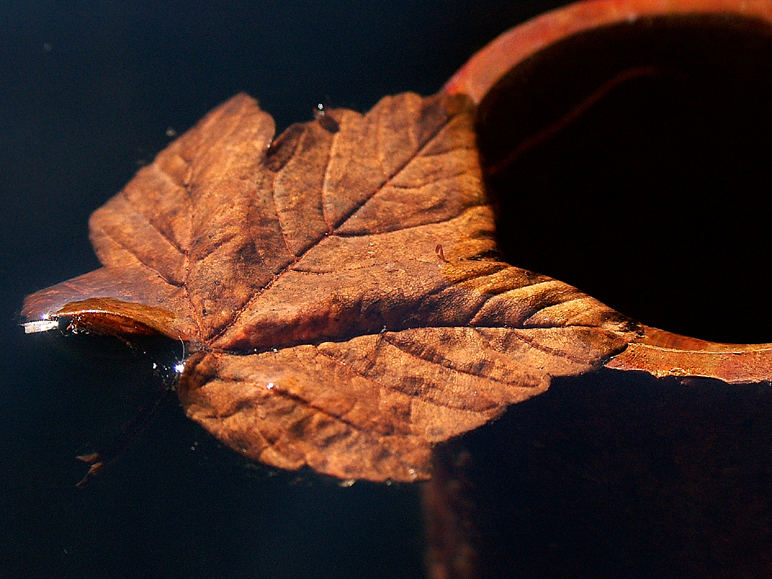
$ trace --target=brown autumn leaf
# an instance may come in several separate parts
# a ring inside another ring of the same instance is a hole
[[[734,383],[772,380],[772,345],[719,345],[639,325],[565,283],[497,261],[493,213],[484,193],[473,125],[475,105],[463,92],[482,99],[500,75],[534,52],[564,35],[629,17],[633,8],[644,15],[666,9],[656,0],[577,4],[518,27],[479,52],[446,86],[443,94],[424,99],[410,93],[384,99],[366,115],[336,109],[312,122],[293,126],[274,142],[272,119],[247,95],[238,95],[215,110],[161,154],[91,218],[91,239],[104,268],[29,296],[24,307],[28,331],[46,329],[67,318],[73,328],[113,334],[156,333],[187,342],[190,355],[177,390],[188,415],[238,452],[272,465],[293,469],[304,465],[341,478],[412,480],[428,478],[431,446],[482,424],[502,413],[506,406],[545,391],[552,377],[580,374],[600,367],[645,371],[656,376],[706,376]],[[712,10],[724,0],[689,0],[687,9]]]
[[[28,296],[22,314],[32,320],[70,319],[74,328],[113,333],[155,332],[188,342],[192,353],[179,380],[178,393],[187,414],[225,443],[250,458],[292,470],[304,465],[336,477],[407,481],[428,478],[431,446],[482,424],[502,413],[505,407],[545,391],[552,376],[575,375],[600,366],[640,333],[638,325],[567,284],[495,260],[493,216],[481,186],[473,128],[474,105],[464,96],[405,94],[382,99],[366,116],[345,109],[327,112],[336,123],[314,121],[293,126],[273,142],[273,121],[250,97],[240,94],[219,107],[165,150],[90,219],[91,238],[103,268]]]

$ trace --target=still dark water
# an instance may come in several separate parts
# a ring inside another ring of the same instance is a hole
[[[98,266],[87,239],[87,217],[169,142],[167,129],[183,132],[211,108],[241,90],[252,94],[276,120],[279,129],[310,118],[317,102],[366,110],[384,95],[408,90],[433,94],[466,58],[497,34],[528,17],[562,3],[530,2],[315,3],[178,3],[24,2],[0,7],[0,198],[2,375],[0,385],[0,576],[315,577],[423,577],[425,541],[420,492],[416,486],[356,484],[349,488],[306,472],[285,473],[246,463],[185,418],[175,400],[163,406],[157,419],[105,475],[83,490],[74,487],[86,469],[73,456],[102,447],[163,383],[151,365],[175,358],[176,350],[129,348],[107,340],[49,334],[25,336],[16,323],[24,295]],[[461,442],[477,456],[471,472],[485,554],[501,562],[491,573],[532,576],[540,573],[643,576],[650,572],[747,571],[769,565],[770,397],[766,387],[732,389],[708,382],[700,391],[633,377],[621,384],[605,375],[562,387],[508,414],[500,423]],[[769,309],[752,310],[734,298],[742,312],[757,311],[734,324],[722,314],[712,327],[740,341],[771,340]],[[753,256],[743,258],[769,271],[769,237],[760,236]],[[768,299],[769,287],[752,282],[746,301]],[[679,330],[704,329],[704,315],[698,321]]]

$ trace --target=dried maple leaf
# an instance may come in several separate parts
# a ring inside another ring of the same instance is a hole
[[[71,318],[73,326],[104,332],[156,332],[189,342],[193,351],[177,388],[187,414],[228,445],[250,457],[286,469],[307,464],[318,471],[345,478],[412,480],[428,477],[431,445],[485,423],[511,405],[546,390],[551,376],[578,374],[598,366],[635,337],[635,324],[569,285],[489,258],[495,248],[493,218],[482,189],[474,141],[472,104],[464,97],[402,95],[384,98],[365,116],[344,109],[327,112],[338,124],[333,133],[316,121],[293,126],[272,143],[273,121],[245,94],[223,104],[163,152],[90,219],[91,238],[104,268],[29,296],[22,313],[30,319]]]
[[[241,94],[224,103],[171,145],[90,219],[91,240],[104,267],[27,297],[23,311],[34,330],[66,318],[74,328],[116,334],[157,333],[187,342],[192,353],[179,380],[178,393],[187,414],[226,444],[250,458],[291,470],[306,465],[335,477],[407,481],[429,478],[431,446],[486,423],[512,404],[544,392],[553,376],[576,375],[604,366],[669,374],[707,375],[730,381],[758,381],[772,378],[772,345],[728,347],[675,336],[640,325],[569,285],[497,260],[493,213],[484,193],[475,143],[473,102],[465,95],[440,94],[426,99],[410,93],[384,98],[366,115],[343,109],[326,111],[324,118],[293,126],[273,141],[273,120],[249,97]]]

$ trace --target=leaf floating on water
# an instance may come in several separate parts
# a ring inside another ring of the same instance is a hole
[[[324,113],[337,121],[337,132],[313,122],[293,126],[272,142],[273,122],[251,98],[240,94],[211,112],[199,125],[173,143],[90,219],[91,239],[104,268],[29,296],[23,311],[27,317],[69,318],[74,326],[110,333],[153,331],[194,344],[177,389],[187,414],[231,447],[248,456],[282,468],[309,467],[344,479],[409,480],[428,478],[431,445],[485,423],[510,405],[545,391],[551,377],[588,371],[625,347],[636,327],[621,315],[564,283],[493,260],[493,216],[482,189],[474,142],[473,105],[463,96],[405,94],[382,99],[366,116],[342,108]]]
[[[475,143],[473,102],[466,96],[441,94],[426,99],[410,93],[384,98],[366,115],[343,109],[324,110],[324,118],[292,126],[274,140],[272,119],[248,95],[237,95],[208,114],[199,124],[168,146],[119,193],[91,216],[90,238],[104,267],[27,297],[22,313],[41,329],[63,317],[76,329],[115,334],[157,333],[188,343],[190,354],[181,369],[177,392],[187,415],[237,452],[276,467],[294,469],[304,466],[344,479],[412,481],[429,478],[432,446],[499,417],[506,407],[546,391],[552,377],[576,375],[606,366],[665,375],[678,375],[661,348],[670,335],[640,325],[566,283],[496,260],[493,210],[485,196]],[[690,375],[709,375],[733,382],[772,379],[772,347],[755,347],[742,365],[712,364],[709,374],[700,373],[705,357],[685,354],[679,358]],[[698,348],[729,357],[735,351],[703,343]]]

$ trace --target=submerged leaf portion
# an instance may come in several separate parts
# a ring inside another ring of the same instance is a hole
[[[187,414],[235,450],[271,465],[292,469],[307,465],[320,472],[344,478],[409,481],[428,478],[432,445],[481,425],[502,413],[507,406],[545,391],[552,376],[576,375],[600,366],[636,336],[636,324],[567,284],[495,260],[493,214],[483,192],[473,130],[473,104],[464,96],[405,94],[382,99],[366,116],[345,109],[326,112],[336,123],[314,121],[293,126],[272,142],[273,122],[251,98],[240,94],[219,107],[163,152],[91,218],[91,239],[104,268],[29,296],[23,311],[29,319],[69,318],[76,327],[116,333],[153,331],[190,342],[193,353],[180,379],[178,393]]]

